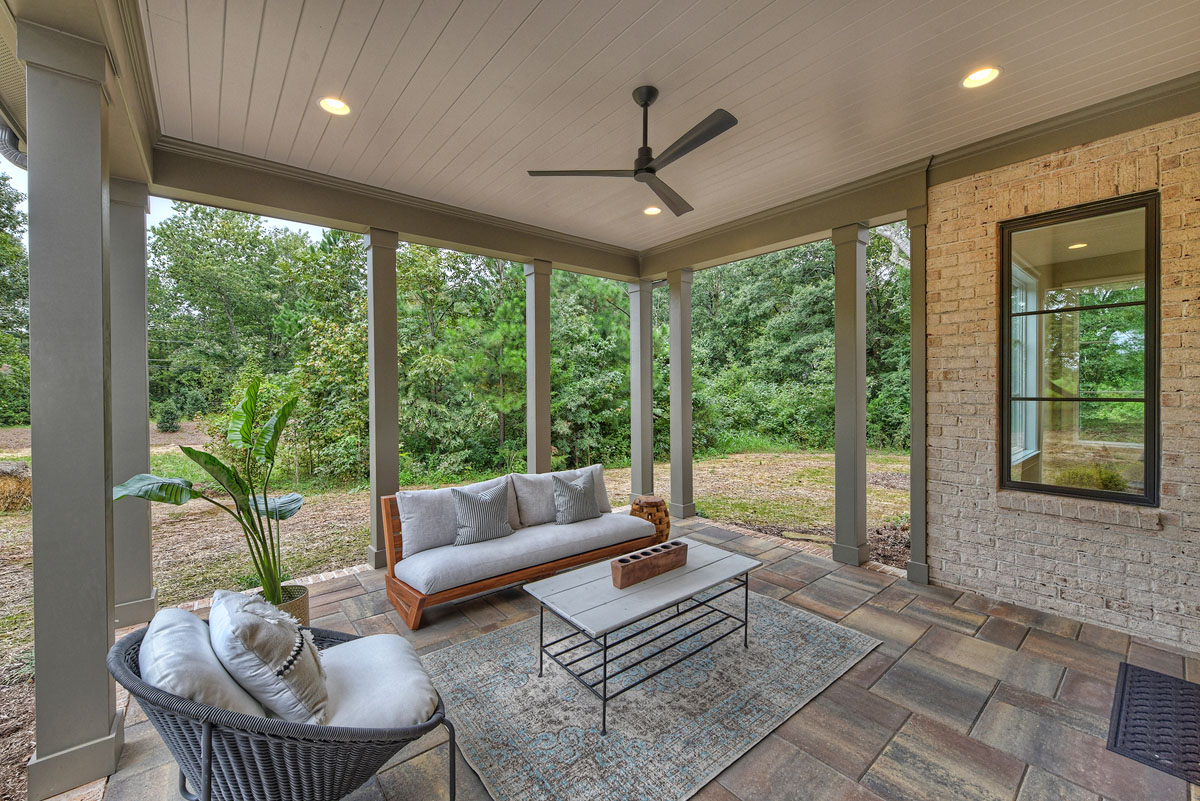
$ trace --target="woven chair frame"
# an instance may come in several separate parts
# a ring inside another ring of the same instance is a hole
[[[336,801],[364,784],[401,748],[441,725],[449,732],[449,784],[451,801],[455,798],[455,733],[440,699],[431,719],[417,726],[400,728],[356,728],[294,723],[215,708],[158,689],[141,680],[138,660],[145,627],[119,640],[108,653],[107,662],[110,673],[137,701],[174,756],[180,769],[179,794],[187,801]],[[359,638],[345,633],[313,628],[311,632],[319,650]]]

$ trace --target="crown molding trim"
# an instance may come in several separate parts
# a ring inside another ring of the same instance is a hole
[[[169,198],[216,205],[360,232],[372,227],[397,231],[405,241],[441,246],[524,262],[536,258],[553,261],[557,267],[626,281],[638,279],[639,267],[635,251],[603,243],[282,164],[164,136],[154,146],[152,193]]]

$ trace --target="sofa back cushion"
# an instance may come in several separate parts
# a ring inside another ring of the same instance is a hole
[[[396,493],[401,523],[402,557],[406,558],[430,548],[454,545],[458,532],[456,509],[452,488],[404,491]],[[509,475],[496,478],[462,487],[463,490],[477,494],[502,485],[507,485],[508,503],[508,523],[515,530],[522,526],[517,509],[517,501]]]
[[[602,465],[597,464],[576,470],[571,470],[542,474],[513,474],[511,478],[515,491],[521,526],[527,526],[554,523],[556,519],[556,509],[552,475],[569,482],[577,480],[585,473],[591,473],[593,480],[597,504],[600,513],[608,513],[612,511],[604,478]]]
[[[143,681],[160,690],[213,707],[265,718],[263,707],[234,680],[219,661],[211,646],[208,626],[193,613],[178,608],[164,608],[155,614],[142,641],[139,654],[139,672]]]

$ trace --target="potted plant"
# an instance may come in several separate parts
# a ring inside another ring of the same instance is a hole
[[[283,584],[280,550],[280,523],[300,510],[303,497],[295,492],[272,498],[267,495],[280,438],[297,401],[295,396],[288,399],[260,426],[256,426],[259,385],[257,379],[248,386],[242,399],[231,415],[227,441],[233,447],[246,453],[240,471],[227,465],[211,453],[179,445],[181,451],[210,475],[232,500],[232,504],[223,503],[194,488],[190,481],[179,477],[164,478],[148,474],[138,474],[113,488],[114,501],[126,497],[140,498],[153,502],[182,505],[194,499],[201,499],[226,511],[240,524],[264,598],[307,625],[310,619],[307,587]],[[254,485],[256,474],[261,476],[262,487]]]

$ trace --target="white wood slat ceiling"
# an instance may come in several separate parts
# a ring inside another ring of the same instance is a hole
[[[757,211],[1189,73],[1200,70],[1200,3],[1188,0],[1018,0],[990,3],[947,0],[148,0],[141,1],[163,134],[638,250],[706,229]],[[651,145],[658,151],[718,106],[730,110],[741,123],[718,139],[664,169],[661,176],[697,208],[684,217],[642,215],[645,205],[660,205],[647,188],[630,180],[528,177],[526,169],[629,169],[640,141],[640,112],[629,93],[646,82],[662,92],[651,112]],[[1000,65],[1003,74],[990,86],[966,91],[958,82],[979,65]],[[331,117],[316,104],[326,94],[343,98],[353,110],[347,117]]]

